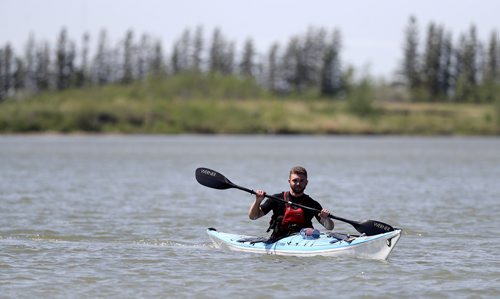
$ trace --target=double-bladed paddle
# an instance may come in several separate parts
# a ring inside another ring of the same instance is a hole
[[[206,168],[197,168],[195,172],[196,180],[202,185],[212,188],[221,190],[234,188],[253,194],[257,193],[253,190],[239,186],[233,183],[223,175],[213,170]],[[369,236],[375,235],[392,231],[394,231],[393,227],[380,221],[366,220],[360,222],[347,219],[329,214],[330,218],[351,224],[358,232],[363,233]],[[306,209],[320,213],[321,211],[313,208],[282,199],[278,197],[266,194],[265,196],[271,199],[281,201],[300,208]]]

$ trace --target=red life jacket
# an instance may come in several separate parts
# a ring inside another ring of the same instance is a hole
[[[283,228],[289,230],[293,230],[294,227],[297,228],[297,231],[304,227],[305,225],[305,217],[303,209],[299,207],[293,207],[295,206],[288,204],[290,203],[286,203],[286,209],[281,224]],[[285,191],[284,193],[284,198],[287,202],[288,201],[286,197],[287,193]]]

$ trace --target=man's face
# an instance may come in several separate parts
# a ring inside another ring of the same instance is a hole
[[[292,191],[293,189],[293,193],[298,194],[302,194],[304,191],[307,185],[308,181],[306,177],[306,176],[299,174],[291,174],[291,175],[288,181],[289,181],[290,187]]]

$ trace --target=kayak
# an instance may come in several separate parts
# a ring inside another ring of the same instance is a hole
[[[216,248],[221,248],[236,251],[271,254],[272,255],[297,256],[327,256],[338,257],[343,256],[382,260],[386,260],[396,245],[401,235],[401,229],[395,229],[389,232],[371,236],[361,235],[353,235],[337,233],[326,233],[322,232],[314,238],[297,234],[292,235],[279,240],[273,243],[266,243],[266,238],[261,238],[250,236],[220,232],[213,228],[208,228],[207,233],[212,241]]]

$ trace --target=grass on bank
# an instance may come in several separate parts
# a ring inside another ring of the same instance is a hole
[[[178,78],[162,79],[152,79],[126,86],[116,85],[58,92],[47,92],[21,101],[9,100],[0,104],[0,133],[60,132],[65,133],[88,132],[93,133],[136,133],[159,134],[201,133],[246,134],[359,134],[452,135],[498,135],[500,131],[500,121],[492,105],[434,103],[430,104],[394,102],[390,96],[373,101],[377,94],[367,90],[355,93],[347,100],[321,99],[317,97],[302,98],[297,96],[284,98],[273,97],[265,93],[251,80],[222,77],[179,76]]]

